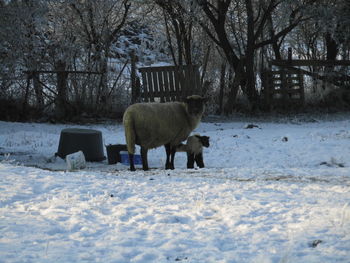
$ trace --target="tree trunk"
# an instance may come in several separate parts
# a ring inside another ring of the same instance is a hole
[[[251,104],[251,106],[255,107],[257,103],[257,95],[255,87],[255,83],[254,60],[254,47],[255,43],[254,36],[254,14],[251,0],[246,0],[247,16],[248,31],[247,32],[247,44],[245,61],[246,75],[246,91],[248,99]]]
[[[223,105],[224,91],[225,85],[226,67],[226,62],[223,62],[221,66],[220,75],[220,86],[219,101],[219,105],[218,114],[222,114],[223,112]]]
[[[275,37],[275,32],[273,23],[272,16],[273,15],[269,14],[268,19],[268,24],[267,22],[269,29],[270,34],[270,38],[272,41],[272,45],[271,43],[272,49],[275,55],[275,59],[279,60],[282,59],[281,52],[280,54],[280,49],[278,43],[278,38]]]
[[[338,45],[334,39],[332,37],[330,33],[326,33],[325,36],[327,52],[326,59],[329,60],[336,60],[337,55],[339,51],[339,49]]]
[[[242,77],[241,78],[242,71],[239,70],[235,71],[231,68],[229,70],[229,90],[228,99],[224,107],[224,113],[227,115],[231,114],[233,112],[236,99]]]
[[[325,36],[327,52],[326,57],[327,60],[336,60],[337,55],[339,51],[339,49],[338,45],[331,35],[330,33],[326,33]],[[327,79],[330,83],[333,83],[334,81],[334,76],[331,72],[335,71],[334,70],[334,66],[327,66],[325,69],[325,75]],[[323,88],[326,89],[326,87]]]

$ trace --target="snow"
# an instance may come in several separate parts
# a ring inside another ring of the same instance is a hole
[[[105,145],[125,142],[123,128],[120,123],[109,123],[94,125],[64,125],[0,122],[0,262],[267,262],[350,262],[350,118],[346,116],[340,118],[301,119],[297,118],[270,120],[207,118],[194,132],[210,136],[210,147],[204,149],[204,161],[207,168],[186,170],[186,154],[177,153],[174,171],[164,170],[165,152],[162,147],[148,152],[151,171],[143,172],[139,165],[136,172],[129,172],[124,164],[108,165],[106,160],[100,163],[88,163],[85,169],[69,172],[65,161],[55,157],[61,129],[72,127],[97,129],[102,132]],[[247,130],[247,124],[258,126]]]

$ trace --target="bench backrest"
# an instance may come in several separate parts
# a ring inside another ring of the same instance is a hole
[[[196,94],[201,95],[202,90],[201,89],[200,78],[198,66],[194,65],[187,65],[185,66],[171,66],[149,67],[138,68],[142,77],[142,81],[140,95],[142,101],[147,102],[151,102],[158,101],[162,102],[179,101],[190,95]]]

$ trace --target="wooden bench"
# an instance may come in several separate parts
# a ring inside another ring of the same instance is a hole
[[[198,66],[194,65],[186,65],[184,66],[171,66],[147,67],[139,68],[142,79],[141,88],[139,94],[139,101],[148,102],[152,102],[157,101],[162,102],[179,101],[190,95],[196,94],[201,95],[202,91]]]

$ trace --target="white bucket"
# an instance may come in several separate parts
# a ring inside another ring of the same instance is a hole
[[[86,165],[85,157],[82,151],[78,151],[78,152],[73,153],[66,156],[67,169],[70,171],[79,169],[83,169],[87,166]]]

